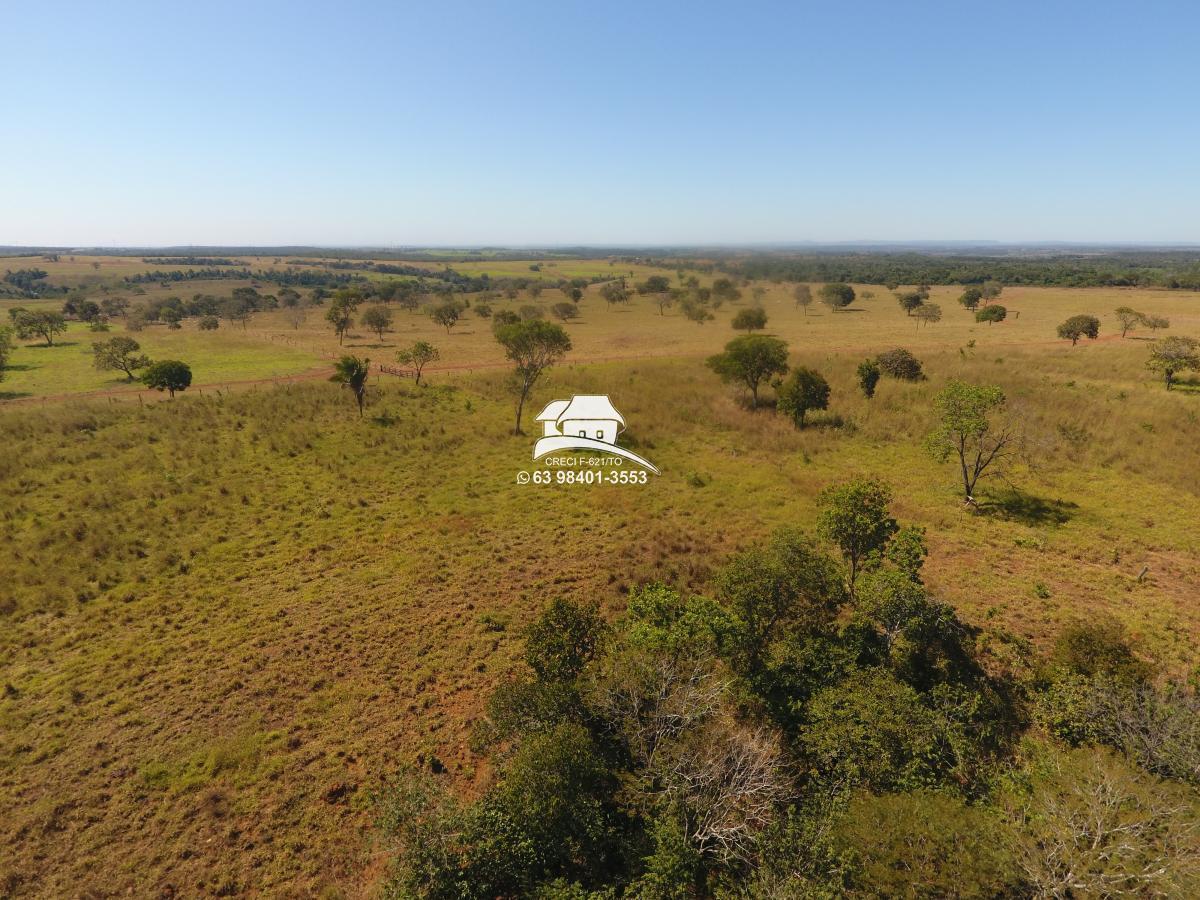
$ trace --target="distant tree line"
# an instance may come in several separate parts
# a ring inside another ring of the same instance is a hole
[[[1200,290],[1200,253],[1134,252],[1090,256],[1068,255],[1037,257],[943,256],[912,253],[904,254],[869,253],[855,254],[767,255],[717,260],[716,268],[741,278],[799,282],[841,282],[888,285],[973,285],[993,281],[1009,285],[1082,287],[1113,286]]]
[[[180,256],[173,257],[146,257],[142,259],[143,263],[158,265],[183,265],[213,267],[230,267],[243,265],[236,260],[224,257],[208,257],[198,256],[194,257]]]

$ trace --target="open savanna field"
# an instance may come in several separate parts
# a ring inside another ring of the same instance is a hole
[[[489,692],[519,665],[523,630],[552,598],[597,601],[608,616],[619,614],[632,587],[656,581],[703,594],[726,559],[785,525],[812,528],[821,489],[853,476],[874,475],[892,486],[896,518],[926,528],[925,585],[974,627],[997,664],[1029,668],[1066,624],[1110,618],[1124,624],[1138,654],[1164,675],[1184,678],[1199,665],[1200,390],[1188,382],[1169,392],[1146,366],[1152,335],[1143,327],[1122,338],[1113,311],[1122,305],[1171,320],[1168,334],[1200,336],[1200,296],[1192,292],[1107,288],[1005,287],[1006,322],[982,325],[956,302],[962,286],[932,287],[942,321],[922,326],[880,285],[856,285],[858,300],[846,310],[796,306],[792,284],[761,282],[700,325],[644,296],[609,306],[592,283],[566,327],[573,350],[535,386],[524,420],[528,436],[513,436],[509,366],[487,320],[468,310],[448,333],[420,311],[393,310],[394,325],[380,337],[356,325],[340,344],[317,305],[302,320],[280,308],[201,332],[193,319],[131,333],[149,356],[189,362],[194,385],[171,402],[92,365],[91,342],[127,332],[120,318],[101,334],[76,321],[49,346],[19,341],[0,386],[0,801],[0,896],[370,896],[383,878],[386,858],[375,829],[374,795],[406,765],[444,772],[464,796],[480,791],[490,772],[469,738]],[[519,485],[516,474],[543,466],[530,460],[536,413],[550,399],[607,393],[628,423],[622,442],[662,469],[644,485]],[[1030,455],[979,491],[979,509],[964,508],[954,465],[933,460],[921,444],[935,424],[934,396],[952,379],[1001,386],[1029,436]],[[769,333],[788,342],[791,364],[821,371],[832,388],[829,406],[800,431],[767,406],[754,412],[704,365],[734,335],[729,322],[759,286]],[[43,267],[53,283],[129,299],[229,293],[246,282],[221,280],[130,286],[121,279],[153,268],[136,257],[2,259],[0,268]],[[396,351],[422,339],[440,350],[421,384],[372,371],[362,419],[349,393],[327,381],[336,357],[349,353],[394,366]],[[677,277],[676,270],[597,259],[560,260],[453,262],[455,271],[498,277]],[[872,401],[859,392],[855,369],[863,359],[902,346],[922,360],[926,381],[884,379]],[[1073,346],[1054,332],[1069,315],[1098,315],[1101,338]],[[489,301],[494,311],[563,302],[557,287]],[[0,322],[10,307],[59,309],[61,299],[0,299]],[[265,256],[243,260],[253,268],[287,267]]]

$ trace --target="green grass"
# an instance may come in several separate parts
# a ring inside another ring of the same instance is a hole
[[[0,399],[12,399],[94,391],[135,391],[143,388],[137,381],[130,385],[123,373],[96,370],[93,364],[92,343],[120,334],[127,334],[139,342],[143,351],[153,359],[175,358],[187,362],[192,367],[194,384],[198,386],[277,377],[305,371],[319,362],[312,353],[263,340],[261,336],[240,335],[240,329],[226,324],[217,332],[200,332],[192,321],[179,330],[170,330],[160,324],[136,333],[127,333],[118,321],[109,332],[96,333],[83,323],[71,322],[66,333],[58,336],[52,346],[32,341],[19,343],[0,382]]]
[[[145,405],[76,402],[0,410],[1,455],[0,590],[0,802],[14,811],[0,826],[11,890],[48,896],[102,889],[154,894],[166,883],[211,891],[230,884],[265,893],[360,892],[371,878],[368,791],[397,766],[436,755],[466,790],[481,777],[467,737],[483,698],[516,660],[522,626],[554,595],[596,600],[617,611],[629,586],[656,578],[701,591],[725,557],[782,524],[811,525],[819,490],[854,473],[876,473],[894,485],[898,518],[928,527],[927,583],[995,640],[1010,631],[1044,646],[1062,624],[1080,616],[1112,614],[1128,625],[1145,653],[1171,672],[1194,666],[1200,625],[1194,533],[1200,487],[1195,398],[1143,381],[1138,348],[1126,343],[1099,354],[1029,348],[964,358],[951,350],[927,354],[928,383],[884,382],[871,404],[853,389],[855,357],[816,352],[793,357],[828,374],[843,426],[796,430],[768,412],[750,413],[696,359],[562,367],[538,388],[532,405],[575,392],[609,392],[629,423],[628,438],[664,472],[644,486],[518,486],[515,473],[531,467],[531,439],[507,436],[512,405],[499,370],[420,390],[393,383],[372,387],[366,419],[358,420],[349,396],[322,382]],[[1017,494],[994,484],[982,515],[965,512],[957,501],[954,471],[925,457],[918,442],[931,423],[930,398],[949,375],[1002,383],[1047,444],[1037,468],[1013,471]]]

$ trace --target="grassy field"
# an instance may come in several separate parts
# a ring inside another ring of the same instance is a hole
[[[567,325],[576,349],[536,390],[530,406],[575,393],[609,393],[630,426],[625,439],[664,471],[644,486],[520,486],[516,472],[531,469],[531,439],[507,435],[512,408],[501,355],[485,322],[471,315],[448,336],[422,315],[397,312],[397,328],[382,341],[355,332],[344,349],[382,361],[412,339],[431,339],[443,352],[429,388],[374,378],[362,421],[347,394],[320,380],[247,392],[208,392],[143,406],[92,400],[0,405],[0,683],[0,844],[0,896],[253,894],[346,897],[368,894],[381,871],[371,828],[370,793],[402,764],[438,760],[467,792],[484,778],[467,737],[488,690],[513,667],[521,628],[553,596],[594,599],[616,612],[631,585],[657,579],[705,591],[713,568],[781,523],[811,526],[818,491],[853,474],[878,474],[895,488],[897,517],[928,528],[927,584],[998,644],[1045,646],[1065,622],[1111,614],[1128,626],[1142,654],[1175,674],[1200,664],[1196,523],[1200,508],[1200,392],[1166,390],[1145,370],[1146,335],[1113,336],[1112,308],[1125,304],[1172,319],[1171,333],[1200,335],[1200,306],[1193,294],[1118,290],[1005,289],[1009,322],[979,326],[952,301],[958,289],[934,289],[944,321],[919,328],[881,287],[850,311],[796,310],[785,286],[767,286],[768,330],[790,341],[793,361],[825,372],[834,390],[829,413],[801,432],[768,411],[750,412],[702,364],[731,337],[729,305],[701,327],[644,299],[610,310],[590,288],[580,321]],[[1037,442],[1036,461],[987,488],[979,514],[962,509],[953,471],[922,452],[934,395],[950,377],[1003,385]],[[299,330],[273,312],[213,333],[153,327],[136,335],[149,353],[191,361],[198,385],[307,369],[340,350],[316,308]],[[121,386],[90,368],[89,333],[75,326],[59,347],[21,346],[1,390],[40,396]],[[885,381],[869,403],[856,389],[853,370],[863,356],[904,345],[924,360],[928,382]],[[1102,340],[1073,347],[1053,337],[1056,323],[1079,311],[1102,316]]]

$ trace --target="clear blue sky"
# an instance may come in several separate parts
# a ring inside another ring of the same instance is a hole
[[[0,244],[523,244],[960,239],[1200,242],[1200,7],[1193,3],[832,2],[828,3],[582,2],[136,3],[8,3],[0,55]]]

